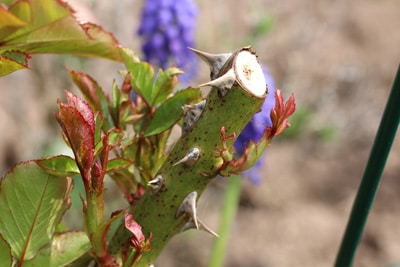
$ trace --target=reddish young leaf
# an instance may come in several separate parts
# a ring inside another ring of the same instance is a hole
[[[99,160],[96,160],[93,165],[91,171],[91,188],[96,190],[96,192],[101,193],[103,189],[104,180],[105,170],[103,167],[103,163]]]
[[[285,104],[280,90],[278,88],[275,93],[276,105],[271,111],[270,115],[272,123],[272,126],[265,129],[263,135],[258,142],[251,141],[244,150],[242,154],[239,158],[231,160],[224,158],[222,152],[226,151],[226,147],[218,152],[224,160],[219,170],[219,174],[223,176],[228,176],[232,174],[239,174],[251,168],[259,159],[266,148],[274,137],[284,132],[290,125],[287,119],[295,112],[295,103],[294,94],[291,95]]]
[[[139,252],[141,249],[142,244],[145,240],[145,237],[143,233],[140,225],[133,219],[133,215],[129,213],[125,215],[125,227],[133,234],[130,240],[133,244],[133,245]]]
[[[272,127],[272,132],[273,136],[276,136],[282,133],[283,133],[284,130],[290,126],[288,119],[294,112],[296,107],[295,102],[294,96],[293,94],[289,97],[288,101],[284,104],[282,95],[280,90],[276,89],[276,106],[271,111],[271,118],[273,126]]]
[[[93,164],[95,144],[94,143],[94,134],[95,128],[94,115],[92,110],[88,104],[80,98],[66,91],[67,97],[67,104],[64,104],[58,101],[59,107],[59,112],[56,117],[75,155],[75,159],[80,169],[82,175],[85,179],[89,179],[88,172]]]
[[[131,81],[131,77],[128,73],[126,76],[125,74],[125,77],[121,87],[121,92],[128,94],[130,93],[132,89]]]
[[[89,75],[82,72],[77,71],[73,70],[68,70],[71,77],[73,81],[84,95],[86,99],[91,106],[93,108],[97,110],[101,110],[100,98],[99,97],[100,94],[104,95],[104,93],[96,81]]]

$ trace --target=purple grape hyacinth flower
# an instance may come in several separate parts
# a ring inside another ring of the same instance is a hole
[[[195,34],[197,7],[193,0],[182,0],[178,1],[172,0],[146,0],[142,10],[140,26],[137,33],[142,39],[142,49],[146,61],[158,67],[164,69],[173,64],[185,71],[186,73],[180,76],[181,81],[188,82],[194,78],[197,73],[197,59],[194,53],[189,50],[188,47],[194,47],[195,39]]]
[[[266,127],[272,126],[270,115],[271,109],[275,107],[275,83],[272,77],[266,68],[267,67],[262,66],[263,71],[267,85],[268,89],[268,94],[263,104],[261,111],[253,116],[251,120],[246,126],[236,140],[234,144],[235,149],[237,154],[240,155],[243,153],[245,148],[249,143],[251,141],[257,142],[261,138],[264,131]],[[252,183],[256,185],[260,184],[261,180],[260,170],[262,166],[263,155],[256,164],[251,168],[243,173],[242,175],[251,181]]]

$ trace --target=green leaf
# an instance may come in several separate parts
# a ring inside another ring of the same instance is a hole
[[[19,51],[8,51],[4,53],[3,52],[3,57],[4,56],[17,62],[23,65],[27,66],[27,62],[30,57],[28,53],[23,52]]]
[[[140,62],[140,61],[132,50],[123,48],[121,50],[122,57],[126,67],[130,75],[130,80],[133,90],[141,96],[146,100],[148,104],[151,104],[151,92],[153,87],[154,77],[154,70],[152,66],[148,63],[144,62]]]
[[[26,63],[26,59],[25,62],[22,62],[13,58],[5,56],[0,56],[0,76],[4,76],[18,70],[24,69],[28,69],[29,68],[27,64]],[[24,53],[20,53],[21,57],[23,54]],[[14,52],[17,53],[19,52]]]
[[[44,26],[33,33],[29,32],[9,41],[4,42],[0,51],[14,50],[16,48],[20,50],[32,53],[53,53],[70,54],[84,56],[93,56],[102,57],[118,61],[122,60],[117,42],[111,34],[104,31],[100,26],[88,23],[79,25],[73,17],[65,17],[60,20]]]
[[[155,106],[160,103],[164,101],[166,97],[168,97],[172,92],[174,88],[174,87],[178,82],[178,80],[176,76],[183,73],[183,71],[175,67],[170,67],[165,70],[159,69],[154,87],[152,91],[152,106]]]
[[[154,80],[154,69],[149,63],[145,62],[141,62],[137,63],[133,62],[127,62],[126,66],[131,76],[131,84],[134,91],[144,98],[146,102],[150,105],[152,102],[152,92]]]
[[[18,15],[14,14],[13,9],[19,9],[17,7],[23,5],[20,0],[20,2],[21,3],[13,5],[15,6],[14,8],[9,10],[5,9],[2,7],[0,7],[0,40],[3,40],[5,36],[7,36],[14,32],[20,27],[27,26],[29,21],[25,19]]]
[[[0,189],[0,230],[4,238],[10,245],[14,257],[20,261],[31,258],[45,245],[51,240],[55,229],[59,223],[65,211],[69,208],[70,204],[69,196],[72,190],[72,179],[69,177],[57,177],[48,173],[39,166],[33,161],[18,164],[1,180]]]
[[[60,156],[57,156],[41,159],[35,161],[43,170],[55,176],[64,176],[62,177],[78,175],[80,174],[79,169],[74,159],[68,156],[62,155],[58,155]]]
[[[25,21],[25,24],[21,24],[20,27],[16,28],[7,36],[3,36],[3,41],[7,43],[9,40],[13,40],[17,39],[22,36],[28,37],[28,33],[34,33],[37,31],[41,31],[41,27],[42,27],[53,22],[72,15],[70,10],[67,4],[58,1],[50,0],[38,0],[36,1],[18,1],[14,4],[10,6],[8,10],[9,12],[23,21]]]
[[[140,62],[140,61],[136,54],[130,49],[125,47],[121,47],[120,50],[121,55],[124,63],[127,67],[129,64],[130,66],[134,63],[136,63]]]
[[[99,56],[104,56],[114,50],[111,54],[113,54],[115,60],[122,60],[115,38],[110,34],[106,32],[99,27],[92,24],[79,24],[73,15],[69,6],[65,2],[50,0],[38,0],[28,2],[22,1],[11,7],[9,11],[18,18],[29,21],[29,25],[22,25],[11,32],[6,36],[3,36],[1,50],[14,50],[16,46],[19,50],[28,51],[34,53],[52,52],[91,55],[99,53]],[[99,49],[101,45],[105,45],[103,51]]]
[[[121,103],[121,93],[119,88],[114,79],[112,86],[112,92],[113,100],[110,112],[114,122],[115,127],[120,127],[119,123],[119,115]]]
[[[38,0],[34,1],[18,1],[7,10],[3,7],[0,8],[0,55],[4,55],[5,52],[17,50],[22,52],[35,53],[65,53],[83,56],[96,56],[118,61],[122,61],[121,46],[112,34],[105,31],[100,26],[89,23],[80,24],[73,15],[71,9],[65,2],[53,0]],[[13,70],[18,68],[10,62],[1,64],[6,66],[8,71],[0,71],[0,75],[4,75]],[[2,61],[6,59],[0,58]]]
[[[116,158],[109,160],[107,166],[107,173],[109,172],[113,172],[119,170],[124,169],[132,165],[133,163],[129,160],[122,158]]]
[[[11,249],[9,245],[3,238],[0,233],[0,261],[2,265],[2,266],[6,267],[11,266],[12,262],[12,260]]]
[[[124,137],[124,133],[122,130],[114,128],[107,132],[107,144],[112,146],[116,146],[120,144]]]
[[[193,101],[197,99],[201,96],[201,90],[191,88],[184,90],[178,92],[173,96],[165,101],[156,111],[153,117],[145,131],[145,136],[148,136],[158,134],[170,128],[180,119],[183,114],[183,110],[182,109],[183,105],[188,104]]]
[[[53,267],[64,266],[74,261],[89,251],[90,247],[91,247],[89,239],[84,231],[77,231],[75,232],[68,232],[57,234],[55,235],[50,244],[41,249],[37,255],[31,260],[24,262],[23,267],[29,267],[44,266]]]
[[[95,115],[95,129],[94,134],[95,150],[94,154],[96,155],[98,151],[102,148],[103,145],[102,140],[102,128],[104,120],[102,114],[101,116],[100,112],[97,112]]]

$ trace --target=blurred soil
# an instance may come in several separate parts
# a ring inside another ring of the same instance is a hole
[[[244,180],[241,201],[230,238],[225,266],[238,267],[332,266],[348,219],[349,214],[400,59],[400,4],[398,0],[278,1],[220,1],[198,0],[200,11],[198,21],[198,49],[212,52],[227,52],[249,44],[257,51],[260,61],[268,67],[286,98],[293,92],[296,98],[298,111],[306,114],[296,127],[296,132],[289,137],[282,137],[269,147],[263,170],[263,184],[255,187]],[[30,71],[21,71],[0,79],[1,95],[0,102],[0,169],[2,174],[15,162],[54,153],[55,148],[49,146],[62,140],[53,115],[57,109],[56,98],[63,98],[64,90],[73,88],[63,66],[84,70],[97,79],[108,91],[120,65],[102,60],[83,60],[67,57],[40,55],[33,58]],[[398,133],[354,263],[354,267],[389,266],[400,263],[400,138]],[[142,2],[123,0],[116,2],[85,1],[97,22],[114,33],[121,43],[139,51],[139,42],[134,35],[137,24],[137,15]],[[173,239],[157,262],[156,267],[206,266],[214,238],[204,233],[190,231]],[[199,204],[200,217],[213,229],[217,229],[226,180],[221,178],[215,181],[206,191]],[[266,18],[273,18],[274,24],[268,35],[257,36],[255,29]],[[206,66],[201,65],[201,74],[196,82],[207,82],[208,71]]]

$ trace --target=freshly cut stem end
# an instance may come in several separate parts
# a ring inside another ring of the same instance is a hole
[[[237,85],[251,95],[258,98],[264,98],[267,93],[267,87],[264,75],[261,66],[258,61],[255,52],[252,51],[250,46],[241,49],[233,53],[215,54],[211,54],[197,50],[192,49],[195,53],[209,65],[211,73],[210,75],[211,81],[199,85],[199,87],[207,86],[211,86],[217,89],[220,96],[224,97],[234,85]]]
[[[239,51],[237,55],[233,66],[235,71],[236,76],[236,80],[239,84],[241,88],[247,91],[253,95],[257,97],[265,97],[267,90],[265,78],[260,65],[255,54],[251,51],[250,47],[246,47]]]

